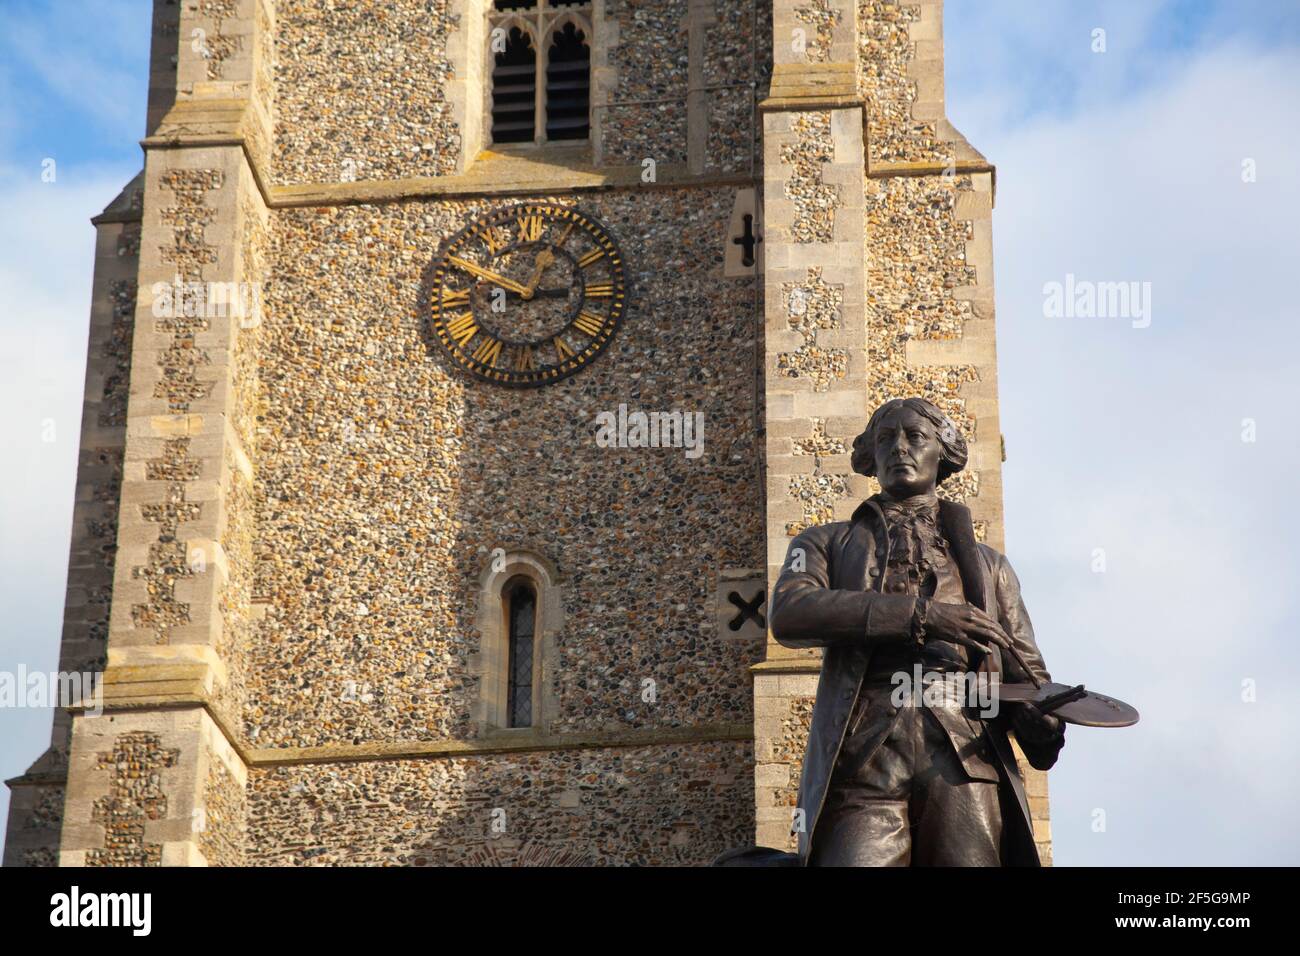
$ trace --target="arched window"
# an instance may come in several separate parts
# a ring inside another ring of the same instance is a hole
[[[544,142],[586,140],[590,134],[591,0],[495,0],[490,20],[489,41],[492,58],[492,138],[494,143]]]
[[[531,551],[494,549],[481,571],[476,625],[480,643],[468,662],[470,673],[478,678],[478,693],[471,706],[480,734],[544,735],[548,721],[554,720],[558,709],[554,687],[556,639],[563,622],[563,593],[554,564],[547,557]]]
[[[505,611],[508,639],[508,653],[507,726],[512,728],[532,726],[535,661],[535,639],[537,632],[537,595],[534,585],[526,579],[518,579],[508,586],[505,598]]]

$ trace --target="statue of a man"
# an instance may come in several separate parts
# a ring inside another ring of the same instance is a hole
[[[850,520],[813,527],[794,538],[770,603],[771,632],[783,646],[825,648],[799,794],[799,857],[804,864],[826,866],[1039,865],[1025,793],[1007,734],[1010,727],[1034,768],[1051,768],[1064,742],[1063,722],[1026,704],[1002,703],[1000,708],[973,700],[968,691],[999,668],[1003,683],[1028,680],[1006,648],[1013,648],[1041,682],[1049,680],[1012,568],[1002,554],[976,541],[968,508],[936,497],[937,485],[966,466],[967,446],[956,426],[930,401],[913,398],[888,401],[877,410],[853,446],[853,470],[878,479],[883,490],[860,505]],[[923,697],[899,691],[922,674],[929,690]]]

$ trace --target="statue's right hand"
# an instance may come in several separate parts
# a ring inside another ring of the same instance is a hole
[[[986,654],[991,644],[1005,649],[1011,646],[1011,640],[997,621],[978,608],[965,604],[949,604],[931,601],[925,616],[925,639],[941,640],[961,644]]]

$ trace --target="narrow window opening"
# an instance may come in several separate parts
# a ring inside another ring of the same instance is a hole
[[[589,134],[590,50],[584,32],[569,22],[552,34],[552,44],[548,51],[546,87],[547,99],[546,135],[548,140],[587,139]]]
[[[537,602],[535,589],[529,583],[519,582],[508,589],[506,610],[509,634],[508,689],[507,699],[508,727],[527,727],[533,724],[533,681]]]
[[[492,78],[493,82],[492,137],[495,142],[532,142],[535,133],[536,89],[536,52],[528,35],[517,27],[509,30],[504,51],[496,54]]]
[[[760,590],[748,600],[738,591],[731,591],[728,595],[728,601],[737,608],[737,613],[728,624],[729,629],[734,632],[739,631],[747,621],[752,620],[761,628],[766,628],[766,621],[764,615],[760,609],[765,602],[766,595],[764,590]]]
[[[747,268],[755,265],[755,250],[756,244],[762,241],[753,231],[754,219],[752,214],[746,213],[743,217],[743,234],[732,239],[733,244],[740,246],[742,250],[742,265]]]

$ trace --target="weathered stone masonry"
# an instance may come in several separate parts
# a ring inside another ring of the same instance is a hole
[[[243,359],[259,319],[232,313],[170,307],[158,301],[176,283],[261,283],[251,246],[266,229],[253,220],[267,216],[249,160],[266,140],[253,129],[265,123],[269,91],[257,81],[265,48],[253,34],[272,23],[267,3],[233,0],[182,4],[175,36],[190,37],[199,29],[209,44],[177,44],[175,101],[146,143],[136,317],[106,684],[104,717],[75,716],[60,853],[62,863],[163,865],[207,862],[203,850],[242,844],[243,821],[233,812],[209,812],[208,801],[221,798],[220,788],[205,785],[209,777],[235,779],[242,791],[247,772],[225,729],[238,723],[243,642],[228,639],[247,622],[249,607],[240,590],[251,549],[251,526],[243,517],[252,504],[241,490],[252,478],[246,404],[255,393],[256,366]],[[231,122],[243,133],[242,146],[220,130]],[[150,709],[163,701],[177,709]]]

